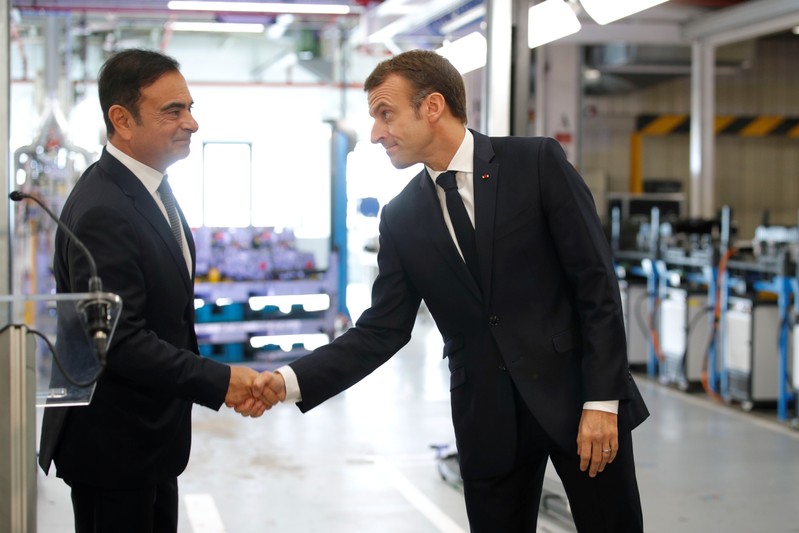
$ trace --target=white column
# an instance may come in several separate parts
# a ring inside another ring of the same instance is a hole
[[[713,217],[715,200],[714,193],[715,113],[715,47],[702,40],[695,40],[692,45],[690,144],[689,164],[690,180],[689,214],[693,218],[709,218]]]
[[[487,62],[485,69],[485,78],[483,87],[482,124],[483,133],[494,136],[510,135],[511,88],[512,28],[513,0],[486,0],[486,12]]]
[[[580,104],[582,91],[581,74],[581,46],[576,44],[549,44],[543,46],[537,57],[538,68],[536,84],[536,130],[537,134],[553,137],[561,143],[570,162],[579,167]]]

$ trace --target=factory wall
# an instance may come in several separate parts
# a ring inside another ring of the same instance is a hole
[[[750,238],[768,210],[771,224],[796,225],[799,206],[799,138],[777,132],[750,137],[731,134],[717,135],[715,159],[715,206],[731,205],[740,238]],[[690,76],[675,76],[633,92],[606,96],[585,97],[584,103],[582,171],[590,174],[599,173],[605,177],[607,191],[624,192],[629,191],[631,150],[629,137],[635,130],[635,118],[643,114],[688,114],[690,110]],[[799,117],[799,71],[795,68],[799,45],[799,39],[775,38],[755,40],[751,61],[736,69],[728,69],[716,76],[716,115],[756,117],[760,116]],[[686,194],[689,189],[689,135],[678,130],[674,134],[643,137],[643,180],[677,180]]]

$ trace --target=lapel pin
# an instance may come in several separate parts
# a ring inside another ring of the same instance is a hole
[[[484,180],[486,180],[490,178],[489,174],[484,174],[480,177]]]

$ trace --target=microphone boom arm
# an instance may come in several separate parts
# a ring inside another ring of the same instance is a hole
[[[88,333],[96,348],[101,368],[105,367],[107,352],[107,344],[111,329],[110,303],[99,296],[91,300],[81,301],[78,305],[79,310],[83,313]],[[102,282],[98,274],[95,260],[89,250],[79,238],[37,197],[20,191],[14,191],[9,194],[9,198],[15,202],[19,202],[26,198],[36,202],[81,251],[86,258],[89,265],[91,276],[88,283],[89,293],[102,293]]]

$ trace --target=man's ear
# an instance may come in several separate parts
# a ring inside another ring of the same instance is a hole
[[[117,104],[110,107],[108,113],[109,118],[114,127],[115,133],[125,140],[129,139],[133,128],[135,125],[135,120],[131,113],[123,106]]]
[[[446,102],[442,94],[434,91],[425,98],[424,106],[428,119],[432,121],[436,121],[440,119],[446,108]]]

